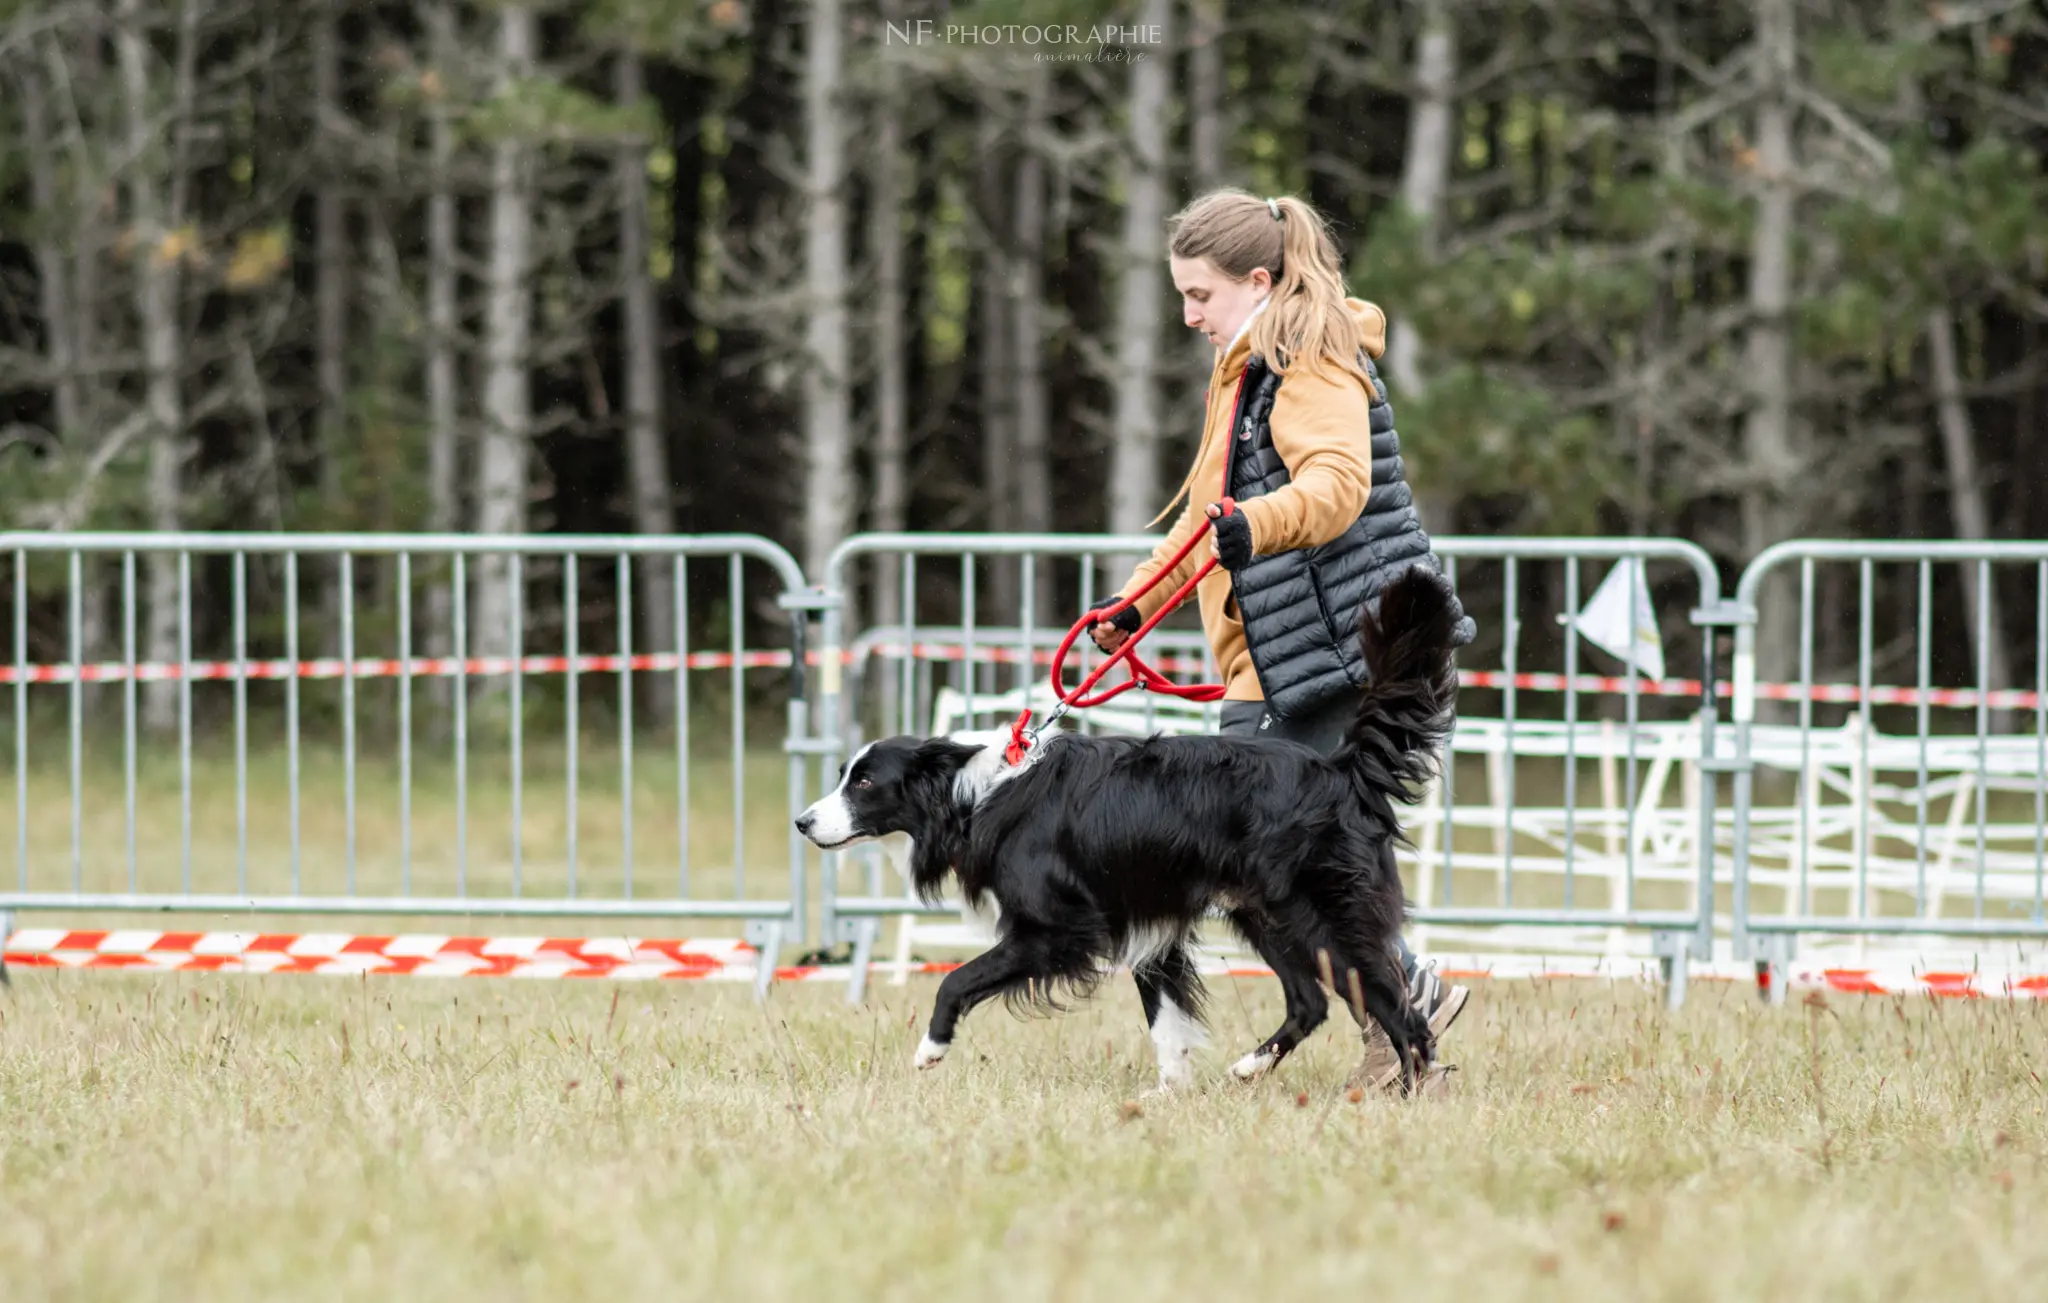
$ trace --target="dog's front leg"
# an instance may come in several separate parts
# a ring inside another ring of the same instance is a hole
[[[916,1052],[913,1066],[922,1069],[936,1065],[949,1051],[959,1019],[977,1005],[1022,984],[1037,974],[1034,962],[1033,947],[1012,937],[1000,941],[996,946],[950,973],[940,984],[930,1025]]]
[[[1266,1074],[1313,1033],[1328,1017],[1328,1003],[1319,982],[1314,959],[1295,933],[1259,911],[1244,910],[1232,913],[1232,921],[1281,982],[1287,1013],[1281,1028],[1253,1051],[1232,1064],[1231,1072],[1241,1080],[1253,1080]]]

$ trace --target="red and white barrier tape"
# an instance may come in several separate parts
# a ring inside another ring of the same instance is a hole
[[[678,940],[625,938],[471,937],[416,935],[285,934],[127,930],[22,929],[7,939],[4,960],[10,966],[105,970],[153,973],[190,972],[639,980],[754,980],[759,952],[736,938]],[[778,966],[776,981],[845,980],[847,967]],[[1218,975],[1270,975],[1263,967],[1211,966]],[[943,975],[960,965],[942,962],[915,964],[913,972]]]
[[[1795,965],[1788,978],[1789,989],[1820,989],[1846,993],[1885,995],[1924,995],[1939,998],[1981,998],[2048,999],[2048,974],[1915,971],[1908,969],[1808,968]]]
[[[751,978],[756,954],[745,942],[732,939],[664,940],[605,938],[386,936],[320,933],[300,934],[23,929],[8,938],[4,954],[9,965],[163,972],[305,973],[343,975],[370,973],[403,976],[496,976],[555,978]]]
[[[759,952],[738,939],[553,938],[536,936],[484,937],[109,930],[22,929],[6,939],[5,962],[11,966],[163,973],[185,972],[565,979],[752,981]],[[1909,968],[1820,968],[1794,965],[1788,987],[1865,994],[1918,994],[1941,998],[2048,999],[2048,974],[1915,971]],[[1447,980],[1647,979],[1655,974],[1655,961],[1507,954],[1444,956],[1437,972]],[[1272,972],[1259,963],[1232,958],[1206,958],[1197,965],[1206,976],[1269,977]],[[848,966],[778,966],[776,981],[840,981],[849,977]],[[1694,965],[1694,980],[1741,980],[1745,965]],[[910,971],[941,975],[959,966],[957,962],[919,962]],[[894,967],[877,961],[870,972],[885,973]]]
[[[414,657],[408,662],[398,658],[220,661],[196,661],[189,664],[103,662],[80,664],[0,664],[0,686],[20,682],[42,685],[174,681],[248,681],[417,678],[675,671],[679,666],[692,670],[788,668],[792,658],[788,651],[696,652],[681,658],[674,652],[506,657]],[[2015,689],[1986,692],[1968,689],[1872,685],[1867,694],[1871,704],[1945,707],[2017,710],[2038,709],[2043,699],[2037,692]],[[1626,696],[1632,685],[1628,677],[1469,670],[1460,671],[1461,687]],[[1754,694],[1764,700],[1859,704],[1867,695],[1859,685],[1758,683]],[[1633,680],[1638,695],[1697,698],[1702,690],[1699,679]],[[909,649],[916,660],[961,661],[968,659],[965,644],[917,643]],[[977,646],[972,658],[976,663],[1019,664],[1025,658],[1016,648]],[[1163,672],[1199,674],[1205,669],[1200,659],[1168,656],[1154,663]],[[1716,683],[1717,697],[1732,698],[1732,684]],[[1033,664],[1050,664],[1051,652],[1033,652]],[[823,664],[821,653],[806,653],[808,667]],[[877,647],[878,654],[901,654],[901,646]],[[844,652],[841,664],[853,664],[853,653]]]
[[[134,679],[141,682],[258,680],[421,677],[492,676],[515,674],[616,673],[623,671],[675,671],[679,659],[675,653],[647,653],[628,656],[607,655],[446,658],[412,658],[410,665],[398,658],[319,659],[307,660],[196,661],[188,665],[173,663],[138,663],[133,669],[121,662],[88,663],[75,667],[65,664],[0,665],[0,684],[24,681],[35,684],[106,683]],[[787,651],[690,653],[687,669],[786,668],[792,659]]]

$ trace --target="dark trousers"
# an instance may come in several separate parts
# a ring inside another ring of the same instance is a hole
[[[1270,716],[1263,702],[1223,702],[1221,708],[1220,735],[1301,743],[1324,755],[1334,752],[1357,712],[1358,702],[1346,694],[1309,716],[1286,719]],[[1415,976],[1416,958],[1403,939],[1397,937],[1396,942],[1406,975],[1411,982]]]

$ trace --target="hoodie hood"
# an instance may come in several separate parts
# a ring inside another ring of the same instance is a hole
[[[1385,353],[1387,321],[1384,313],[1376,304],[1357,298],[1346,298],[1343,305],[1357,328],[1360,343],[1373,361],[1378,361]],[[1224,380],[1232,379],[1241,372],[1250,355],[1249,335],[1252,325],[1270,303],[1270,298],[1261,301],[1241,326],[1229,345],[1220,352],[1217,371]]]
[[[1355,298],[1346,298],[1345,303],[1346,308],[1358,326],[1362,343],[1369,356],[1376,361],[1383,356],[1386,344],[1386,319],[1382,310],[1370,302]]]

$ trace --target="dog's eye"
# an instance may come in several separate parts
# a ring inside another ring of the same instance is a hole
[[[872,780],[866,777],[862,777],[855,782],[854,786],[856,790],[868,789],[872,787]]]

